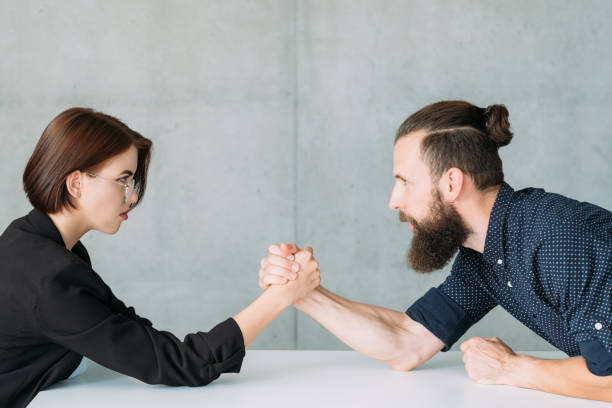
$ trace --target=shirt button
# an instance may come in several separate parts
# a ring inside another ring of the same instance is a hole
[[[502,259],[498,259],[497,262],[498,265],[501,265],[503,263]]]
[[[600,322],[595,323],[595,326],[594,326],[596,330],[601,330],[603,326],[602,325]]]
[[[512,288],[513,286],[511,282],[509,280],[507,283],[508,287]]]

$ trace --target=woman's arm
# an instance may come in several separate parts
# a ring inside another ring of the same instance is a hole
[[[61,266],[59,270],[41,280],[38,294],[34,308],[35,319],[41,335],[57,345],[56,350],[64,354],[67,348],[110,369],[139,379],[144,382],[155,384],[199,386],[206,385],[225,372],[239,372],[244,354],[244,347],[284,308],[307,293],[319,284],[318,265],[308,250],[295,257],[301,264],[302,271],[293,284],[261,296],[234,319],[227,319],[207,332],[188,333],[182,341],[171,333],[155,329],[148,320],[140,317],[133,310],[114,298],[111,291],[89,267],[80,261]]]
[[[313,289],[320,285],[320,276],[317,262],[312,256],[312,249],[308,247],[295,255],[295,261],[300,264],[300,270],[295,280],[286,285],[272,287],[265,291],[252,303],[234,317],[243,335],[245,347],[249,345],[259,333],[287,307],[304,296]]]

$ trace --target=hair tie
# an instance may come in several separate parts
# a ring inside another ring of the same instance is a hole
[[[491,112],[490,107],[488,107],[484,110],[483,117],[484,115],[485,128],[488,127],[488,120],[489,122]]]

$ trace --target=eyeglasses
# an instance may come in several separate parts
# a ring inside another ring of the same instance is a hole
[[[123,183],[119,181],[109,178],[104,177],[97,174],[90,173],[88,172],[83,172],[86,174],[92,177],[94,177],[109,181],[122,186],[125,188],[125,193],[124,202],[127,204],[132,193],[135,189],[135,179],[132,179],[130,183]]]

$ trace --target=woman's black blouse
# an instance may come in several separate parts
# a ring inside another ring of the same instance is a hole
[[[26,406],[40,390],[69,377],[84,356],[108,368],[151,384],[199,386],[206,385],[225,372],[239,372],[245,352],[243,337],[237,323],[231,317],[208,332],[189,333],[182,342],[171,333],[154,329],[150,321],[137,315],[134,310],[115,297],[110,289],[93,269],[86,248],[79,241],[70,252],[65,248],[61,235],[49,217],[35,208],[26,216],[13,221],[0,238],[0,407]]]

